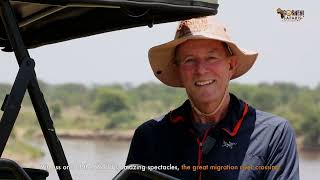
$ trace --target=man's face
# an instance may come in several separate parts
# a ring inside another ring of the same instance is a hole
[[[176,56],[178,69],[180,77],[189,97],[193,102],[198,103],[202,103],[219,102],[224,94],[224,92],[229,83],[230,78],[234,72],[236,66],[237,60],[235,56],[229,56],[222,42],[213,40],[188,40],[177,47],[176,52]]]

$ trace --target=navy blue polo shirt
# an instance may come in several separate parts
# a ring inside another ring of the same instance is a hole
[[[197,130],[191,120],[191,106],[188,99],[183,105],[161,117],[150,120],[138,127],[132,140],[126,164],[140,164],[160,171],[180,179],[192,180],[201,179],[221,179],[225,180],[232,179],[299,179],[299,171],[298,158],[294,132],[287,120],[275,115],[257,110],[240,100],[234,95],[230,94],[230,101],[226,117],[219,122],[215,127],[209,127],[204,133]],[[137,177],[132,179],[142,179]]]

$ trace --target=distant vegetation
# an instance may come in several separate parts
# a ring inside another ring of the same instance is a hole
[[[40,85],[46,99],[57,130],[61,129],[66,130],[72,129],[83,130],[95,130],[116,129],[120,130],[133,129],[148,119],[159,116],[173,109],[183,103],[186,98],[184,89],[178,88],[172,88],[156,83],[147,83],[134,87],[128,84],[122,85],[118,84],[108,85],[101,85],[90,88],[80,84],[74,84],[50,85],[40,81]],[[294,84],[284,83],[248,85],[232,83],[230,90],[240,98],[257,108],[266,111],[282,116],[289,120],[293,126],[298,136],[303,137],[305,145],[316,144],[320,145],[320,85],[316,88],[300,87]],[[26,128],[26,133],[31,134],[40,128],[36,120],[29,98],[26,96],[24,100],[22,109],[17,121],[16,126]],[[10,92],[10,85],[6,84],[0,84],[0,99]]]

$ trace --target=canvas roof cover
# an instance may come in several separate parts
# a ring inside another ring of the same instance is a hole
[[[38,47],[44,45],[97,34],[112,31],[147,25],[151,27],[154,24],[176,21],[183,19],[200,16],[211,15],[216,15],[218,6],[217,0],[10,0],[13,9],[20,28],[21,33],[25,44],[28,48]],[[8,51],[12,50],[4,28],[2,22],[0,24],[0,47],[4,47]]]

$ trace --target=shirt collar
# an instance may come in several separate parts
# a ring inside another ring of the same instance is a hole
[[[234,95],[230,93],[230,101],[228,107],[228,111],[225,117],[220,121],[216,127],[220,129],[224,129],[228,134],[232,136],[232,133],[236,127],[238,122],[241,117],[245,115],[244,113],[246,104]],[[192,108],[190,103],[187,99],[181,106],[174,110],[170,112],[170,122],[174,124],[181,125],[188,128],[189,129],[193,127],[191,120],[192,115],[191,108]]]

